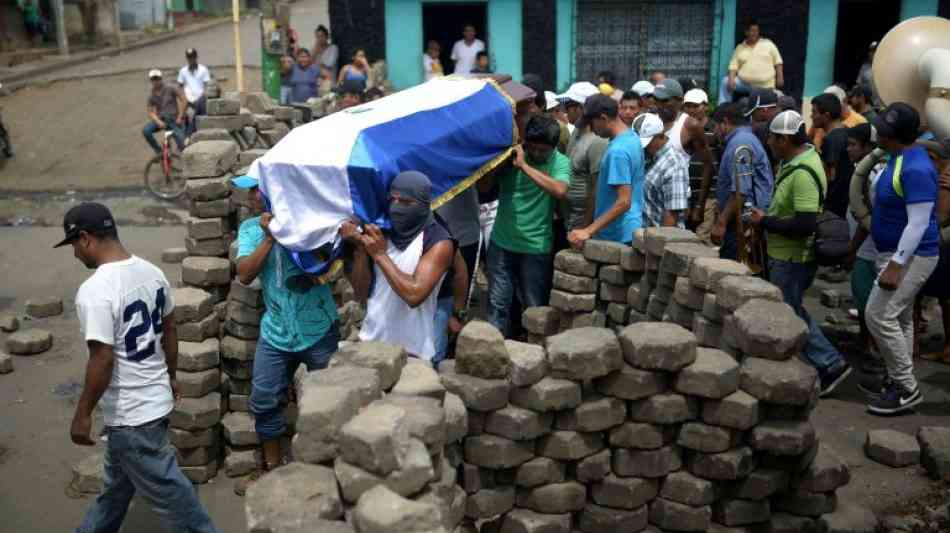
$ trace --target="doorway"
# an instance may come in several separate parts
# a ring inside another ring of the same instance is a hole
[[[839,0],[838,20],[835,45],[834,82],[844,82],[849,88],[854,85],[861,66],[867,59],[868,48],[872,42],[881,40],[889,30],[900,21],[900,11],[901,3],[890,0]]]
[[[472,24],[476,28],[477,38],[485,42],[487,51],[491,50],[487,32],[487,2],[459,3],[427,3],[423,4],[423,41],[420,45],[420,55],[426,52],[428,40],[434,40],[440,43],[441,47],[440,60],[444,70],[447,74],[452,72],[451,50],[454,43],[462,38],[463,27],[468,24]]]

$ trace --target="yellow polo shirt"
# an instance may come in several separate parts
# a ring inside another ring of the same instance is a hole
[[[750,46],[743,40],[736,48],[728,67],[729,71],[737,71],[739,78],[747,84],[757,87],[775,89],[775,67],[784,63],[776,46],[770,39],[760,38],[754,45]]]

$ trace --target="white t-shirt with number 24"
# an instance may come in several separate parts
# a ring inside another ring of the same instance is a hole
[[[99,402],[106,426],[138,426],[166,416],[173,409],[174,404],[164,352],[161,342],[164,319],[175,309],[170,286],[161,269],[138,257],[132,256],[127,260],[103,264],[79,288],[76,299],[77,312],[83,337],[87,341],[96,341],[113,346],[115,360],[110,384]]]

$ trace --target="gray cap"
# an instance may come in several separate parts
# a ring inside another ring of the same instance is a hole
[[[684,93],[679,82],[672,78],[666,78],[654,87],[654,96],[656,99],[665,100],[672,98],[683,98]]]

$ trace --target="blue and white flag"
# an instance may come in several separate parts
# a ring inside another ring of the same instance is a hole
[[[507,157],[516,138],[513,119],[514,103],[500,88],[489,80],[444,78],[431,81],[375,101],[334,113],[319,120],[296,128],[252,165],[248,174],[260,180],[260,187],[273,215],[270,229],[276,240],[290,251],[302,269],[314,274],[324,273],[329,262],[316,260],[307,252],[320,248],[338,248],[337,234],[340,224],[349,218],[388,228],[388,186],[399,172],[415,169],[429,176],[433,187],[434,209],[472,184]]]

